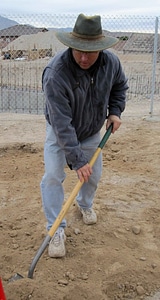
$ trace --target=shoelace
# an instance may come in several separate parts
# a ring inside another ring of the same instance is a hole
[[[91,215],[92,213],[92,209],[88,209],[86,211],[85,209],[85,213],[88,215]]]
[[[53,242],[55,246],[59,246],[60,239],[60,235],[61,234],[57,233],[53,236],[52,240],[52,244]]]

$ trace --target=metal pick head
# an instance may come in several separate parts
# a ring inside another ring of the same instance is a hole
[[[9,277],[8,283],[18,280],[24,278],[23,276],[18,273],[17,273],[14,275],[10,278]]]

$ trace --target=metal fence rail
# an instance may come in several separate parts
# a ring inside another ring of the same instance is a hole
[[[41,85],[41,76],[44,68],[48,61],[60,50],[66,48],[55,38],[55,31],[60,29],[71,31],[74,25],[77,15],[16,15],[8,16],[2,16],[11,20],[11,26],[2,24],[0,18],[0,112],[12,112],[21,113],[42,114],[44,109],[44,97]],[[160,17],[130,16],[102,16],[102,29],[107,30],[107,34],[114,36],[119,38],[119,43],[112,49],[108,49],[118,55],[128,79],[129,87],[127,94],[127,99],[133,101],[139,101],[142,99],[150,99],[150,109],[149,113],[153,115],[154,105],[154,99],[157,101],[160,93],[160,54],[159,21]]]

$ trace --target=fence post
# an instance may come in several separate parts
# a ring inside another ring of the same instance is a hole
[[[154,47],[153,58],[152,75],[152,83],[151,92],[151,96],[150,100],[151,98],[150,112],[151,118],[153,114],[153,110],[154,94],[155,90],[156,72],[157,56],[157,52],[158,38],[158,17],[156,17],[155,22],[155,26],[154,43]]]

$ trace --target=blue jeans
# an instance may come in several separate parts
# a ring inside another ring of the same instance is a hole
[[[44,152],[45,172],[40,185],[41,186],[42,202],[44,211],[47,221],[47,230],[49,230],[56,219],[62,207],[64,199],[64,192],[62,184],[64,182],[66,175],[64,169],[66,165],[66,161],[64,152],[57,143],[57,139],[54,131],[47,121],[46,128],[46,139],[44,147]],[[101,152],[93,167],[93,172],[90,177],[88,182],[83,184],[76,198],[78,205],[82,208],[86,209],[92,207],[94,197],[97,187],[99,181],[101,176],[102,168],[102,155]],[[85,154],[89,162],[97,147],[100,141],[100,133],[97,133],[80,143],[81,147]],[[66,219],[63,219],[60,225],[62,227],[66,227]]]

